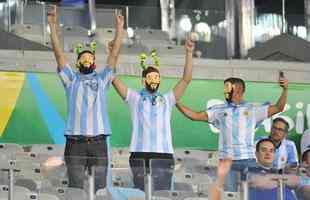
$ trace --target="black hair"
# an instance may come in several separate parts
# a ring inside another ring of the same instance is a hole
[[[289,124],[285,119],[281,117],[278,117],[274,119],[272,123],[273,124],[275,124],[277,122],[281,122],[285,124],[285,131],[288,132],[289,128]]]
[[[153,72],[157,72],[159,75],[159,70],[156,68],[152,66],[148,66],[147,68],[142,71],[142,77],[145,78],[147,74]]]
[[[238,84],[242,86],[243,90],[244,93],[246,89],[246,85],[244,81],[245,80],[243,80],[239,78],[231,77],[226,79],[225,78],[224,83],[229,82],[233,84]]]
[[[307,150],[303,152],[302,157],[302,162],[306,161],[307,157],[307,154],[310,153],[310,148],[307,149]]]
[[[274,148],[276,148],[276,147],[275,143],[270,139],[268,138],[264,138],[260,140],[259,140],[256,145],[256,152],[259,152],[259,148],[261,144],[265,142],[269,142],[273,144]]]

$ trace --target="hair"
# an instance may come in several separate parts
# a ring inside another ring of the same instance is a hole
[[[273,124],[275,124],[277,122],[281,122],[285,124],[285,131],[288,132],[289,128],[289,124],[285,119],[281,117],[278,117],[274,119],[272,123]]]
[[[306,161],[307,157],[307,156],[310,152],[310,146],[307,150],[302,153],[302,162]]]
[[[244,93],[246,89],[246,85],[244,81],[245,80],[243,80],[239,78],[232,77],[228,78],[225,80],[224,79],[224,83],[229,82],[231,82],[233,84],[241,85],[243,89],[243,91]]]
[[[77,60],[79,60],[83,54],[87,53],[92,54],[95,58],[95,54],[91,51],[89,50],[85,50],[81,52],[80,52],[77,57]]]
[[[274,142],[270,139],[269,138],[265,138],[260,140],[259,140],[256,145],[256,152],[259,152],[260,145],[265,142],[269,142],[273,144],[271,145],[275,146],[273,147],[276,148],[276,146]]]
[[[142,77],[145,78],[147,74],[153,72],[157,72],[159,75],[159,70],[156,68],[152,66],[148,66],[147,68],[142,71]]]

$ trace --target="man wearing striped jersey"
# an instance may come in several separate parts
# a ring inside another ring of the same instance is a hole
[[[107,138],[111,133],[107,110],[106,99],[106,93],[110,86],[114,77],[113,72],[113,68],[115,67],[121,44],[123,32],[124,16],[115,14],[116,24],[116,34],[113,47],[108,56],[107,61],[107,67],[100,69],[96,69],[95,60],[95,54],[94,50],[85,50],[78,53],[76,64],[77,70],[75,70],[70,66],[60,45],[58,34],[59,29],[57,9],[55,5],[48,13],[48,21],[51,31],[51,40],[55,56],[58,66],[57,70],[64,87],[67,99],[68,115],[65,130],[66,143],[65,150],[65,159],[69,181],[69,187],[74,187],[83,188],[84,177],[86,168],[90,172],[95,173],[95,189],[104,188],[106,184],[107,160]]]
[[[275,154],[275,158],[273,162],[273,168],[279,169],[283,169],[286,167],[290,168],[291,167],[296,167],[298,164],[298,156],[296,147],[294,142],[286,138],[289,130],[289,126],[288,122],[284,119],[280,117],[274,119],[272,124],[271,131],[269,137],[276,145]]]
[[[224,81],[224,95],[226,103],[214,106],[206,110],[207,111],[195,112],[181,103],[177,103],[177,108],[187,117],[192,120],[199,121],[205,121],[211,123],[220,130],[219,139],[219,153],[220,163],[224,160],[228,160],[232,161],[231,170],[226,181],[226,188],[230,191],[237,191],[237,171],[240,171],[244,169],[255,165],[255,154],[254,141],[255,129],[259,123],[271,116],[282,111],[285,107],[287,96],[288,81],[284,78],[280,76],[279,83],[282,88],[282,93],[276,104],[272,105],[258,105],[244,101],[244,94],[246,87],[245,82],[239,78],[229,78]],[[245,179],[244,174],[240,178]]]
[[[113,82],[115,89],[128,105],[130,109],[132,122],[132,131],[130,149],[130,164],[133,174],[135,187],[144,190],[144,162],[147,171],[152,171],[153,187],[156,190],[165,190],[170,189],[172,175],[174,163],[171,127],[170,122],[172,109],[176,102],[180,99],[192,78],[192,56],[194,48],[193,41],[187,40],[185,44],[186,53],[185,58],[185,63],[183,77],[172,90],[162,95],[158,90],[160,83],[160,73],[158,68],[153,65],[151,65],[145,68],[142,73],[142,82],[144,87],[141,91],[136,91],[127,87],[121,80],[116,77]]]

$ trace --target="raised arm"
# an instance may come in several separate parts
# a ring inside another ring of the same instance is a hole
[[[122,43],[124,32],[123,25],[124,27],[124,16],[118,13],[116,9],[115,12],[115,17],[116,25],[115,30],[116,28],[116,32],[114,40],[109,43],[109,52],[108,56],[107,61],[108,66],[114,69],[116,66]]]
[[[124,99],[126,99],[127,95],[128,87],[116,76],[113,81],[112,83],[115,89],[120,96]]]
[[[52,9],[48,11],[47,16],[48,22],[50,29],[51,33],[50,36],[53,49],[55,57],[57,62],[58,68],[60,71],[64,67],[67,62],[67,61],[60,43],[59,36],[59,28],[58,19],[57,6],[53,6],[53,8]]]
[[[268,117],[272,116],[273,115],[283,111],[285,107],[287,99],[288,89],[288,80],[284,78],[280,78],[279,80],[279,84],[282,88],[282,92],[281,95],[278,100],[276,104],[274,105],[269,106],[268,111]]]
[[[196,112],[192,110],[184,105],[182,105],[179,101],[176,105],[176,106],[181,113],[182,113],[188,118],[194,121],[208,121],[208,114],[204,111],[200,112]]]
[[[180,80],[174,88],[173,91],[177,102],[178,101],[179,101],[185,90],[192,79],[192,66],[193,61],[192,57],[193,57],[194,44],[192,41],[188,40],[187,40],[185,44],[186,55],[185,56],[185,63],[183,75],[182,79]]]

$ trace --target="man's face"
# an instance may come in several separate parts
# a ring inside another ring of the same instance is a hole
[[[88,68],[92,65],[94,64],[94,55],[90,54],[92,53],[85,52],[87,53],[83,53],[77,62],[78,62],[79,65],[85,67],[83,68]]]
[[[305,159],[303,162],[304,165],[305,163],[305,165],[310,167],[310,152],[309,150],[306,154]]]
[[[285,139],[287,134],[286,129],[286,124],[280,121],[276,121],[278,122],[273,123],[271,130],[271,135],[270,135],[272,140],[274,140],[276,142],[280,142],[284,139]]]
[[[157,91],[158,88],[160,84],[160,74],[156,72],[151,72],[149,73],[148,73],[144,79],[144,83],[145,87],[148,91],[152,93],[156,91]]]
[[[224,83],[224,96],[226,100],[226,101],[230,102],[232,98],[234,87],[234,85],[230,82],[228,81]]]
[[[274,159],[274,153],[275,149],[273,144],[269,141],[265,141],[260,144],[259,150],[260,151],[256,152],[257,162],[266,167],[271,167]]]

